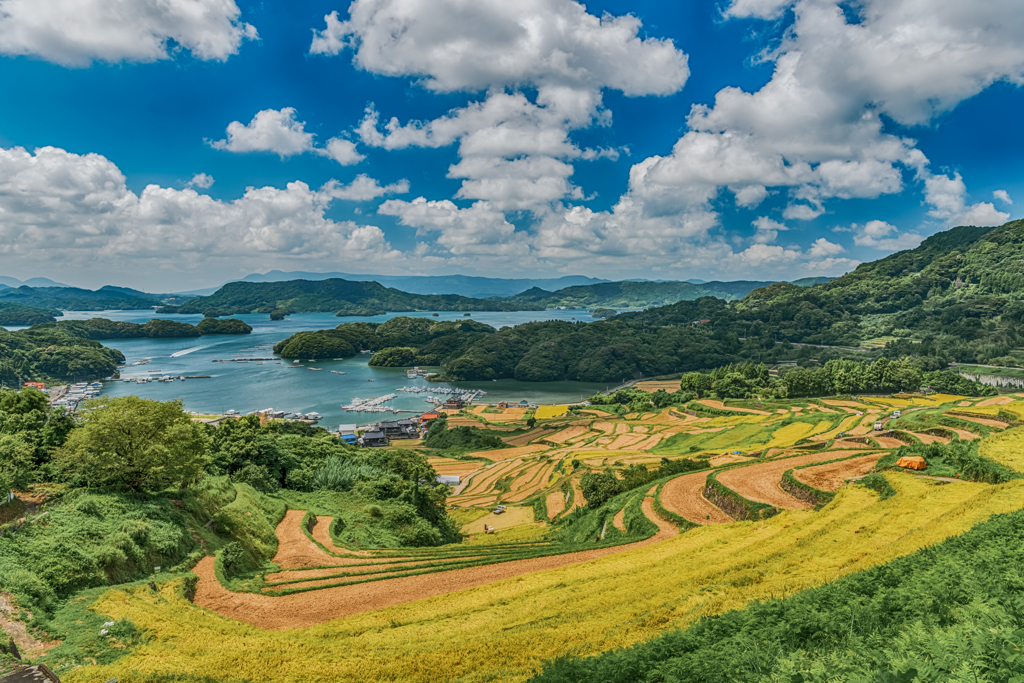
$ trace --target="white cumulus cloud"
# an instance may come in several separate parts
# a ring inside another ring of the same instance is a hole
[[[194,175],[192,179],[186,183],[187,186],[194,187],[198,187],[204,189],[208,189],[213,185],[215,181],[213,177],[205,173],[199,173]]]
[[[139,195],[128,189],[124,176],[114,163],[99,154],[78,155],[49,146],[30,152],[18,147],[0,150],[0,255],[32,265],[60,261],[70,271],[89,271],[100,267],[105,274],[115,264],[118,273],[180,283],[176,278],[200,271],[206,279],[217,273],[236,276],[239,270],[319,263],[328,268],[342,259],[370,260],[382,267],[403,263],[404,255],[391,247],[380,227],[332,220],[324,215],[333,199],[368,187],[374,192],[401,191],[401,187],[377,188],[375,181],[359,181],[347,187],[329,183],[318,191],[297,180],[284,188],[250,187],[237,199],[222,202],[188,188],[180,190],[148,184]]]
[[[329,139],[325,147],[317,147],[314,141],[315,135],[305,131],[305,122],[297,120],[295,108],[287,107],[279,110],[270,109],[259,111],[247,125],[235,120],[226,127],[227,139],[207,142],[213,148],[237,153],[256,152],[270,152],[278,154],[282,159],[304,153],[312,153],[330,158],[344,166],[354,165],[365,159],[365,155],[360,154],[353,142],[337,137]]]
[[[1001,189],[993,191],[993,197],[997,200],[1008,205],[1012,205],[1013,201],[1007,191]]]
[[[0,0],[0,53],[11,55],[28,55],[70,67],[84,67],[95,61],[111,62],[150,62],[170,58],[169,40],[187,50],[197,59],[223,61],[237,53],[243,40],[259,38],[255,27],[240,20],[241,11],[233,0]]]
[[[690,75],[686,56],[669,40],[641,36],[642,23],[634,16],[591,15],[582,4],[568,0],[526,0],[512,3],[494,0],[469,3],[453,0],[355,0],[344,21],[336,11],[325,18],[327,27],[315,33],[310,52],[332,56],[351,49],[356,66],[380,75],[412,77],[430,91],[487,91],[485,98],[433,120],[402,122],[393,117],[385,122],[371,105],[357,131],[364,144],[389,149],[457,145],[461,161],[449,168],[449,177],[464,179],[457,197],[484,201],[497,210],[542,210],[564,198],[582,198],[583,192],[569,181],[575,161],[618,157],[619,149],[581,149],[571,140],[571,132],[609,123],[611,115],[602,105],[602,90],[615,89],[631,96],[672,94],[680,89]],[[536,94],[528,98],[523,89],[534,88]]]
[[[854,243],[859,246],[868,247],[884,251],[898,251],[917,247],[923,240],[922,236],[912,233],[900,233],[896,227],[884,221],[878,220],[872,220],[863,225],[853,224],[850,228],[842,230],[855,232]]]
[[[409,181],[404,179],[392,184],[381,186],[377,180],[364,174],[359,174],[349,185],[341,185],[332,180],[325,184],[320,192],[332,198],[355,201],[369,201],[390,194],[406,194],[409,190]]]

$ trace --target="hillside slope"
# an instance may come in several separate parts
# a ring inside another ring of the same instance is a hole
[[[163,312],[194,313],[214,312],[218,315],[250,313],[270,313],[275,311],[298,312],[337,312],[341,315],[357,311],[363,315],[395,311],[494,311],[539,310],[538,305],[477,299],[456,295],[416,295],[385,287],[375,282],[356,282],[339,279],[329,279],[318,281],[298,280],[268,283],[236,282],[228,283],[211,296],[195,298],[176,308],[165,308]]]

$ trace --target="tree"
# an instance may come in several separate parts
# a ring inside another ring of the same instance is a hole
[[[83,405],[83,425],[72,432],[64,446],[55,451],[54,459],[59,469],[77,483],[95,487],[110,487],[134,491],[142,490],[157,491],[169,487],[184,487],[196,482],[204,474],[207,463],[208,441],[201,425],[194,423],[182,409],[181,401],[161,402],[129,396],[109,399],[95,399]]]
[[[34,447],[19,435],[3,434],[0,438],[0,501],[6,501],[8,490],[24,487],[29,482],[29,476],[34,465]]]
[[[683,375],[680,385],[681,391],[694,393],[698,398],[702,398],[711,390],[712,380],[712,376],[699,372],[693,372]]]

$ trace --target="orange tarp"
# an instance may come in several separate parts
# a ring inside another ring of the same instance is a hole
[[[919,456],[904,456],[899,459],[896,464],[899,467],[916,470],[924,470],[927,466],[925,460]]]

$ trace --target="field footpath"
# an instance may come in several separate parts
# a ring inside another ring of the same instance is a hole
[[[653,498],[645,496],[642,506],[645,516],[658,526],[659,532],[650,538],[630,544],[481,566],[330,588],[281,596],[272,596],[231,592],[221,586],[214,573],[214,558],[208,555],[193,569],[199,579],[193,603],[226,617],[268,630],[303,628],[340,618],[387,608],[431,597],[464,590],[523,575],[586,562],[610,555],[632,551],[676,536],[678,532],[675,526],[661,519],[653,509]]]

